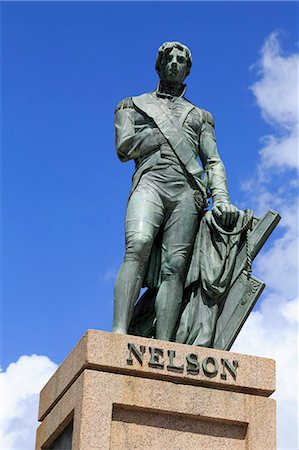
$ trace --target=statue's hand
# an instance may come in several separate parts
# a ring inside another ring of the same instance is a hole
[[[237,220],[239,216],[239,210],[233,205],[229,203],[219,203],[215,205],[214,205],[212,209],[212,212],[217,221],[224,227],[227,228],[231,228],[235,225]]]

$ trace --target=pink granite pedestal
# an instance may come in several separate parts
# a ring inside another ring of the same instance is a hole
[[[276,409],[274,399],[267,398],[275,391],[275,364],[273,360],[223,351],[154,340],[127,335],[123,336],[90,329],[78,343],[43,389],[40,396],[39,417],[41,423],[37,431],[36,450],[46,449],[65,450],[177,450],[193,449],[214,450],[274,450],[276,446]]]

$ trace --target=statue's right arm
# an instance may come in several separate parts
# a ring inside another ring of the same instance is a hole
[[[141,125],[136,125],[136,120],[137,112],[134,107],[132,99],[128,98],[119,103],[115,111],[115,143],[117,152],[119,159],[123,162],[140,157],[153,152],[156,149],[162,144],[166,142],[164,137],[157,127],[150,126],[148,122]]]

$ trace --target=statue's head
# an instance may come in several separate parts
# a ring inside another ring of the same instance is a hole
[[[156,70],[161,80],[165,80],[169,81],[182,83],[189,74],[191,69],[192,63],[192,59],[191,52],[188,47],[179,42],[166,42],[161,46],[159,48],[158,53],[156,61]]]

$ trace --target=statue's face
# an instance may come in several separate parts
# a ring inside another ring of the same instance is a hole
[[[165,53],[162,62],[162,78],[168,81],[177,82],[183,82],[186,76],[187,70],[187,59],[184,51],[182,51],[174,47],[170,53]]]

